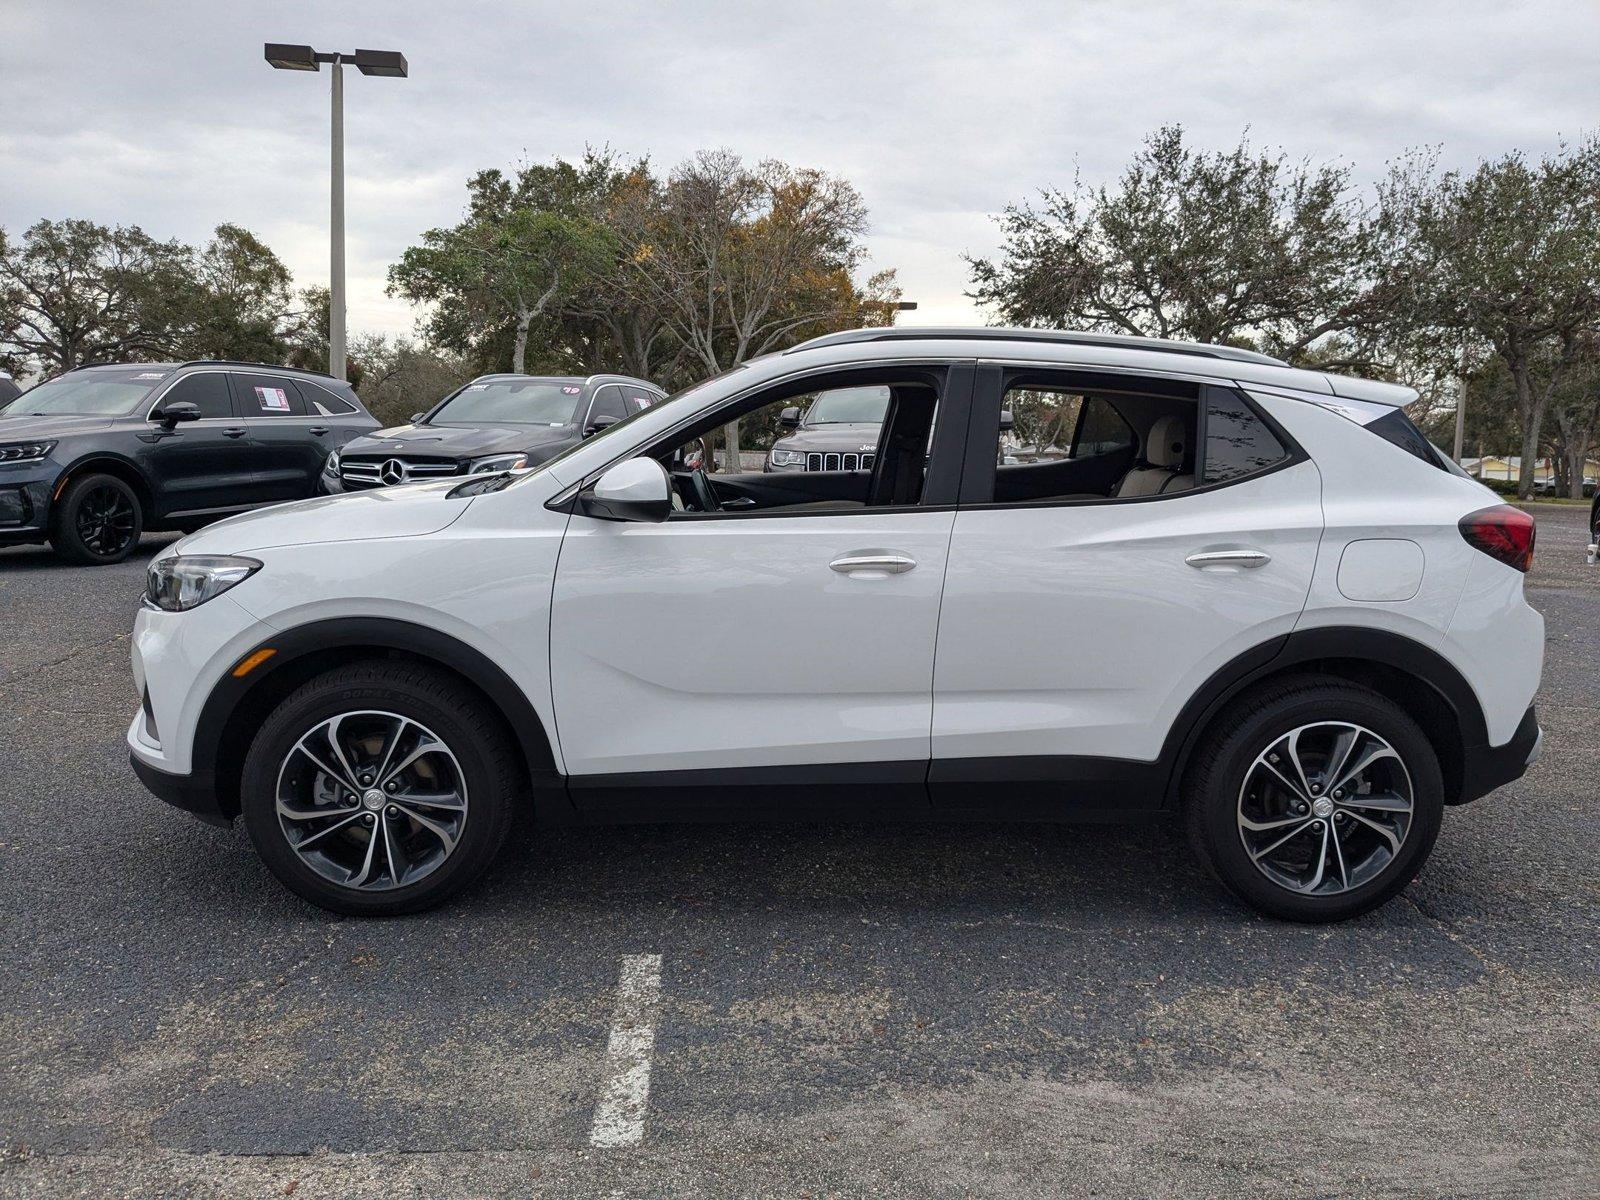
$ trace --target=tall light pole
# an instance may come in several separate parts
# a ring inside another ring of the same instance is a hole
[[[342,69],[345,64],[355,65],[363,75],[402,78],[408,75],[408,64],[403,54],[395,51],[356,50],[352,53],[316,51],[308,45],[266,43],[265,59],[274,69],[318,71],[323,62],[331,64],[330,309],[329,372],[342,381],[346,376],[346,289],[345,266],[343,97]]]

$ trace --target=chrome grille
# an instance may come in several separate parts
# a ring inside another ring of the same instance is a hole
[[[807,456],[806,471],[840,471],[871,470],[875,460],[875,453],[810,452]]]
[[[353,458],[340,458],[340,482],[358,487],[373,487],[384,486],[383,469],[385,464],[394,461],[404,465],[407,482],[457,475],[461,472],[463,464],[453,459],[437,457],[402,455],[366,455]]]

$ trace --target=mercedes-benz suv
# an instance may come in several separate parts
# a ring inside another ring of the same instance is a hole
[[[1302,370],[1242,349],[1025,330],[874,329],[835,334],[747,363],[581,441],[539,466],[326,498],[221,522],[154,560],[132,643],[139,707],[126,736],[136,770],[154,793],[217,823],[242,818],[265,863],[299,895],[342,913],[401,913],[435,904],[488,869],[518,808],[547,823],[756,816],[1088,820],[1180,817],[1200,858],[1233,893],[1271,915],[1320,922],[1367,911],[1403,889],[1427,858],[1449,810],[1520,776],[1541,749],[1533,701],[1542,668],[1543,622],[1522,595],[1535,537],[1532,519],[1456,469],[1406,419],[1407,388]],[[736,421],[762,431],[799,398],[868,387],[888,393],[869,468],[774,473],[686,450]],[[1041,448],[1034,462],[998,454],[1008,412]]]
[[[327,463],[322,489],[330,493],[370,489],[414,481],[537,466],[586,438],[663,399],[665,394],[653,384],[626,376],[551,377],[508,374],[481,375],[443,399],[428,412],[415,414],[408,425],[380,430],[349,445]]]

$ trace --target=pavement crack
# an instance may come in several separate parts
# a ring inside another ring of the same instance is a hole
[[[124,632],[77,648],[58,658],[37,664],[27,669],[16,671],[8,671],[0,675],[0,688],[1,688],[59,666],[83,655],[104,649],[119,642],[126,642],[129,635]]]

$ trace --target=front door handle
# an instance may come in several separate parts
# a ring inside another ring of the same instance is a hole
[[[249,431],[243,427],[229,427],[222,431],[225,437],[236,438],[242,437]]]
[[[877,577],[908,572],[916,567],[916,560],[906,553],[894,551],[863,550],[846,553],[832,560],[829,565],[833,571],[843,574],[859,574],[870,577]]]
[[[1263,551],[1243,549],[1198,552],[1188,555],[1185,559],[1186,564],[1199,569],[1210,567],[1232,567],[1255,568],[1263,566],[1271,561],[1271,556]]]

